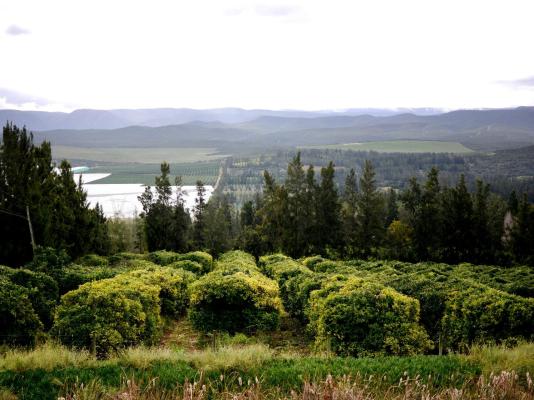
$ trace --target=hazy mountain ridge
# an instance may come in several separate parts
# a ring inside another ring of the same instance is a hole
[[[410,139],[415,140],[434,140],[457,141],[475,150],[491,150],[520,147],[534,143],[534,107],[520,107],[515,109],[477,110],[462,110],[434,115],[417,115],[408,113],[386,116],[336,114],[332,115],[315,115],[305,112],[300,112],[303,116],[293,116],[290,111],[285,115],[262,115],[252,120],[230,123],[217,120],[205,121],[218,113],[228,120],[243,119],[245,114],[249,116],[263,111],[231,109],[209,110],[158,110],[158,120],[177,113],[195,119],[186,123],[154,127],[138,125],[108,129],[60,129],[35,131],[37,141],[48,140],[57,145],[92,147],[214,147],[228,153],[229,148],[236,153],[241,148],[289,147],[369,141]],[[144,116],[131,110],[116,110],[103,113],[93,110],[80,110],[67,115],[86,124],[118,125],[133,118],[129,113],[133,113],[139,118],[153,115],[151,110],[145,111]],[[50,123],[58,119],[57,113],[52,113]],[[42,121],[42,114],[36,114],[36,121]],[[271,113],[285,113],[275,111]]]
[[[136,125],[156,127],[160,126],[186,124],[194,121],[207,122],[219,122],[229,124],[235,124],[247,122],[263,117],[298,118],[314,118],[328,116],[350,116],[366,114],[381,116],[392,115],[405,112],[412,112],[420,115],[437,114],[443,110],[429,108],[403,109],[392,110],[386,109],[353,109],[342,111],[327,111],[272,110],[229,108],[208,109],[204,110],[183,108],[156,108],[154,109],[127,109],[105,110],[78,109],[69,113],[36,111],[4,110],[0,109],[0,118],[2,122],[11,121],[20,126],[25,126],[29,129],[34,130],[78,129],[114,129]]]

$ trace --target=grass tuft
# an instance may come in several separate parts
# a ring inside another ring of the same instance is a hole
[[[469,358],[481,366],[483,372],[486,376],[492,373],[499,373],[502,371],[516,371],[521,374],[528,372],[530,375],[534,375],[534,342],[520,343],[516,346],[510,348],[503,345],[498,346],[494,345],[481,345],[473,346],[470,350]]]
[[[89,366],[97,363],[96,359],[88,352],[84,350],[71,350],[64,346],[52,343],[47,343],[32,349],[10,349],[0,357],[0,371],[5,370],[15,371],[19,372],[23,371],[39,369],[50,371],[56,368]]]

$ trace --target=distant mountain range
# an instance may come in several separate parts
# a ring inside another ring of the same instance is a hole
[[[309,118],[340,115],[358,115],[367,114],[375,116],[387,116],[402,113],[413,113],[419,115],[441,114],[442,110],[431,108],[418,108],[412,109],[402,108],[393,110],[366,108],[334,111],[262,110],[248,110],[237,108],[225,108],[200,110],[183,108],[155,108],[153,109],[127,109],[105,110],[79,109],[69,113],[57,112],[7,110],[0,110],[0,122],[11,121],[20,126],[24,125],[29,129],[37,131],[60,129],[116,129],[134,125],[156,127],[170,125],[176,125],[194,122],[216,122],[234,124],[253,120],[263,116],[293,118]]]
[[[431,109],[420,109],[416,112],[396,114],[386,110],[350,110],[343,112],[318,112],[224,109],[204,110],[170,109],[100,111],[96,110],[78,110],[69,114],[4,110],[0,110],[0,120],[12,121],[18,125],[24,125],[33,130],[37,141],[48,140],[54,145],[89,147],[205,147],[216,148],[222,152],[235,154],[244,149],[291,148],[302,146],[400,139],[423,140],[456,141],[476,150],[491,150],[513,148],[534,144],[534,107],[520,107],[513,109],[476,110],[463,110],[441,113]]]

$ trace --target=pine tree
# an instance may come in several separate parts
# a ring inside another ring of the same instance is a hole
[[[362,257],[367,257],[376,252],[378,248],[382,243],[385,233],[385,229],[384,225],[385,219],[385,210],[381,194],[377,191],[375,179],[375,173],[372,165],[370,161],[366,160],[360,182],[360,191],[357,198],[356,231],[356,242],[358,246],[358,250]]]
[[[451,263],[455,263],[471,259],[474,241],[473,222],[473,205],[472,200],[467,188],[464,175],[461,175],[456,187],[447,190],[444,196],[443,213],[443,235],[442,250],[444,254],[444,261]]]
[[[38,146],[33,145],[33,135],[25,130],[8,123],[4,128],[2,142],[0,146],[0,240],[0,263],[19,266],[32,259],[32,248],[30,237],[30,218],[35,244],[39,246],[47,246],[68,251],[71,257],[76,257],[89,251],[94,252],[107,253],[109,241],[105,219],[100,209],[91,210],[80,182],[75,184],[69,162],[61,162],[58,174],[53,168],[50,143],[45,142]]]
[[[215,257],[226,251],[230,250],[233,246],[233,221],[231,209],[226,196],[216,195],[211,197],[206,207],[203,217],[205,222],[203,235],[204,245],[205,249]]]
[[[351,169],[345,180],[344,190],[342,200],[342,205],[341,209],[342,221],[343,243],[341,244],[344,249],[343,251],[346,256],[351,257],[356,256],[357,241],[357,224],[356,220],[358,195],[356,174],[354,169]]]
[[[317,191],[317,206],[316,229],[318,240],[318,251],[324,255],[327,248],[336,249],[340,247],[341,228],[340,213],[340,206],[338,194],[334,179],[335,171],[333,163],[331,161],[327,167],[321,169],[321,183]]]
[[[390,225],[393,221],[398,219],[398,214],[397,195],[395,189],[391,188],[388,192],[386,198],[386,207],[387,211],[386,222],[386,227],[389,227]]]
[[[528,201],[527,195],[524,193],[518,204],[517,212],[513,222],[513,226],[511,234],[511,248],[514,261],[519,264],[525,264],[534,265],[534,211],[533,207]]]
[[[144,218],[147,243],[149,251],[162,250],[173,250],[176,248],[175,215],[174,208],[171,200],[172,192],[169,175],[170,169],[168,164],[165,162],[160,165],[161,175],[155,178],[155,196],[150,186],[146,187],[143,194],[138,197],[143,207],[143,211],[142,218]]]
[[[206,190],[202,182],[199,180],[196,184],[196,188],[197,194],[195,200],[193,228],[193,245],[195,249],[204,249],[205,245],[205,239],[204,235],[206,222],[205,221],[206,201],[205,196]]]
[[[439,182],[439,172],[436,168],[432,168],[428,173],[426,182],[422,188],[414,177],[409,181],[409,188],[402,194],[401,199],[405,208],[409,214],[409,223],[413,233],[413,240],[416,257],[420,260],[439,259],[440,254],[442,231],[441,233],[442,222],[441,189]]]
[[[476,191],[473,200],[473,240],[472,261],[478,263],[487,263],[491,261],[493,256],[494,256],[495,246],[492,242],[492,238],[490,231],[488,209],[488,204],[490,189],[489,184],[485,184],[480,180],[476,180]]]
[[[182,190],[182,177],[178,175],[175,179],[176,193],[173,216],[174,222],[173,226],[174,250],[178,252],[184,252],[188,250],[189,239],[191,226],[191,220],[189,210],[185,208],[184,194]]]
[[[287,176],[285,183],[285,189],[287,193],[287,212],[285,220],[284,218],[283,243],[285,252],[294,257],[299,257],[306,253],[309,248],[310,237],[308,235],[309,230],[308,227],[309,222],[308,217],[311,213],[311,208],[315,205],[307,203],[306,182],[306,176],[300,156],[300,151],[288,165]]]

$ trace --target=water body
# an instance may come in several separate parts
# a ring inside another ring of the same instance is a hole
[[[145,186],[141,184],[107,184],[87,183],[82,185],[87,194],[87,199],[91,207],[95,207],[97,203],[102,206],[105,217],[128,218],[133,218],[142,212],[142,206],[137,197],[144,192]],[[183,197],[186,207],[192,212],[197,196],[196,186],[182,186]],[[213,192],[213,186],[205,186],[206,190],[205,197],[207,201]],[[177,187],[173,185],[173,199],[176,198]],[[153,186],[152,191],[155,195],[155,190]]]

